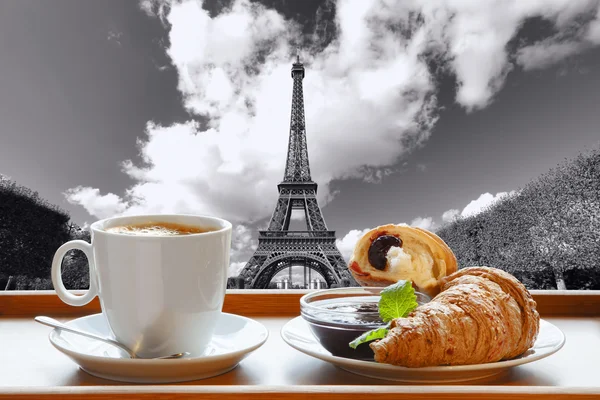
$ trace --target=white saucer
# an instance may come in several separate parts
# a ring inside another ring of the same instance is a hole
[[[179,359],[154,360],[150,359],[132,359],[116,347],[78,335],[55,329],[49,333],[50,342],[60,351],[68,356],[85,371],[94,376],[117,381],[140,383],[167,383],[187,381],[207,378],[225,373],[235,368],[242,359],[265,343],[268,337],[268,330],[260,323],[251,319],[233,314],[221,313],[213,338],[205,354],[201,356],[192,355]],[[95,314],[70,321],[65,325],[109,337],[110,333],[108,323],[102,314]]]
[[[544,320],[540,320],[540,332],[534,346],[518,358],[510,360],[491,363],[472,365],[424,367],[420,368],[410,368],[368,361],[357,360],[334,356],[322,346],[313,335],[307,323],[300,317],[296,317],[287,323],[281,330],[281,335],[284,341],[294,348],[306,354],[331,363],[349,372],[373,378],[414,383],[442,383],[461,382],[486,378],[504,372],[511,367],[528,363],[547,357],[561,349],[565,342],[565,337],[562,331],[552,324]]]

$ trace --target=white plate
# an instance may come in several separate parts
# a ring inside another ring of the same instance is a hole
[[[285,324],[281,331],[281,335],[284,341],[294,348],[306,354],[331,363],[347,371],[360,375],[380,379],[414,383],[442,383],[461,382],[481,379],[504,372],[511,367],[528,363],[544,358],[556,352],[562,348],[565,342],[565,337],[562,331],[552,324],[544,320],[540,320],[540,332],[534,346],[521,356],[515,359],[491,363],[472,365],[424,367],[420,368],[410,368],[368,361],[357,360],[334,356],[322,346],[313,335],[307,323],[301,317],[297,317]]]
[[[140,383],[166,383],[188,381],[206,378],[226,373],[234,368],[251,352],[257,349],[267,340],[268,330],[260,323],[248,318],[232,314],[221,313],[212,341],[203,356],[192,355],[179,359],[154,360],[148,359],[132,359],[120,349],[105,343],[56,329],[50,332],[49,337],[51,343],[60,351],[68,356],[85,371],[92,375],[111,380]],[[65,325],[109,337],[111,333],[107,322],[102,313],[71,320]]]

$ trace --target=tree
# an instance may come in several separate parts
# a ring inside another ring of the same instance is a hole
[[[5,287],[0,287],[0,291],[7,287],[19,289],[51,289],[50,277],[51,265],[54,254],[63,243],[73,239],[80,239],[90,241],[90,234],[71,221],[68,213],[40,198],[39,194],[4,177],[0,177],[0,283],[6,281]],[[65,258],[63,265],[63,278],[68,289],[83,289],[89,286],[87,261],[80,251],[71,251]]]
[[[456,254],[460,267],[475,265],[487,265],[503,269],[513,274],[532,289],[546,289],[552,287],[576,289],[600,289],[600,146],[560,165],[528,183],[524,188],[515,194],[504,198],[476,216],[459,219],[441,228],[437,233],[446,241]]]
[[[39,198],[38,194],[22,186],[18,186],[13,182],[5,179],[0,181],[0,244],[0,273],[6,276],[13,275],[26,275],[32,277],[47,277],[50,269],[52,257],[59,246],[69,239],[67,224],[69,217],[67,213],[55,206],[51,205]]]

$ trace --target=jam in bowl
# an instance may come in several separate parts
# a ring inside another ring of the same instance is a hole
[[[387,324],[379,317],[378,305],[380,298],[380,294],[384,287],[350,287],[346,288],[327,289],[312,292],[305,295],[300,299],[301,315],[308,324],[313,334],[322,346],[334,356],[363,360],[373,360],[374,355],[368,343],[361,343],[356,349],[350,348],[349,343],[365,332],[374,329],[383,327]],[[415,292],[419,306],[430,301],[430,297],[420,292]]]

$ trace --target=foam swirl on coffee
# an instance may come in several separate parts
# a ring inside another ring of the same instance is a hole
[[[207,232],[215,230],[214,228],[194,226],[180,224],[174,223],[159,222],[155,223],[151,223],[131,225],[124,225],[107,228],[106,232],[119,234],[123,234],[137,236],[160,236],[158,237],[195,234]]]

